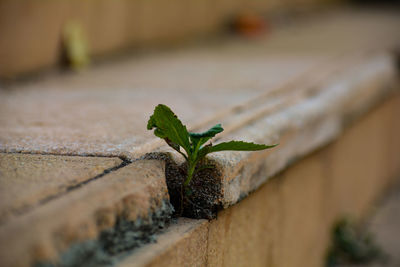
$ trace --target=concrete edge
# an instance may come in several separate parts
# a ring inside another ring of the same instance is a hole
[[[84,186],[70,192],[61,198],[55,199],[38,207],[33,210],[6,223],[0,229],[0,266],[30,266],[36,263],[57,264],[61,261],[65,264],[72,262],[79,262],[87,257],[84,252],[96,251],[92,262],[86,262],[85,266],[98,263],[97,260],[104,260],[104,253],[107,257],[108,264],[112,256],[120,252],[134,248],[143,243],[154,241],[153,235],[168,222],[173,211],[169,203],[169,197],[164,177],[164,163],[160,161],[149,160],[134,162]],[[136,234],[143,238],[132,237]],[[117,242],[120,247],[114,247]],[[81,249],[76,249],[77,245]]]
[[[211,199],[215,208],[204,207],[215,214],[204,213],[184,212],[183,215],[195,218],[213,218],[221,206],[226,208],[238,202],[260,186],[269,178],[280,172],[302,157],[337,138],[350,122],[355,120],[369,110],[379,102],[387,97],[393,88],[397,75],[394,59],[389,54],[380,54],[372,56],[365,57],[339,72],[337,70],[331,79],[319,84],[317,88],[310,88],[310,84],[306,85],[305,96],[298,98],[292,103],[265,113],[262,117],[257,111],[253,119],[249,119],[242,126],[232,130],[222,137],[222,141],[229,140],[244,140],[267,144],[280,143],[278,147],[271,150],[256,152],[234,152],[230,151],[211,154],[209,157],[216,165],[220,174],[214,177],[214,185],[209,186],[211,192],[218,191],[217,193],[206,197]],[[182,164],[181,156],[169,150],[163,148],[159,151],[169,151],[177,165]],[[172,175],[166,175],[167,181],[175,179],[180,175],[176,170]],[[172,198],[177,194],[168,184]],[[199,203],[208,202],[200,200],[195,199]],[[198,178],[204,179],[207,175]],[[292,94],[296,87],[291,90]]]
[[[230,135],[230,139],[242,138],[268,144],[278,142],[279,146],[271,151],[247,153],[243,152],[223,152],[209,156],[223,167],[222,183],[223,187],[223,194],[222,203],[225,208],[239,201],[248,194],[256,189],[269,178],[275,175],[300,158],[337,138],[350,122],[355,120],[374,106],[381,100],[388,96],[396,80],[397,75],[394,59],[387,55],[382,55],[374,58],[352,70],[344,73],[342,77],[334,82],[325,86],[320,92],[292,106],[260,119]]]

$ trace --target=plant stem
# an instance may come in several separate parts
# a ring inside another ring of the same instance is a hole
[[[187,177],[184,183],[184,187],[187,187],[189,184],[193,176],[195,169],[197,161],[193,162],[189,161],[188,164],[189,164],[188,168]]]
[[[200,147],[200,142],[199,142],[197,143],[196,143],[193,149],[193,153],[188,155],[188,159],[187,157],[186,159],[188,163],[188,170],[187,177],[184,183],[184,187],[187,188],[189,184],[193,177],[198,160],[197,155],[198,152]]]

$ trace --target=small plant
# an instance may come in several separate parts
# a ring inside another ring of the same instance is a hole
[[[343,218],[335,224],[332,233],[332,245],[328,253],[326,261],[326,267],[332,267],[350,264],[368,264],[381,261],[382,262],[386,262],[386,255],[376,243],[372,235],[364,229],[361,229],[355,225],[352,221],[347,218]]]
[[[234,151],[254,151],[267,149],[277,146],[275,145],[271,145],[257,144],[240,141],[235,141],[225,142],[214,145],[208,141],[217,134],[223,131],[223,129],[219,123],[203,133],[194,133],[188,132],[186,128],[168,106],[160,104],[155,107],[153,115],[150,118],[147,125],[148,130],[155,128],[154,133],[159,138],[164,139],[167,144],[183,156],[187,163],[187,175],[183,184],[186,194],[190,194],[188,187],[196,171],[211,167],[206,165],[198,166],[200,162],[204,159],[207,154],[220,151],[225,151],[229,150]]]

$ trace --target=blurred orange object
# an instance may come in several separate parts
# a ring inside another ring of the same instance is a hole
[[[238,15],[233,24],[235,32],[239,33],[238,34],[250,37],[255,37],[260,35],[265,32],[266,32],[267,28],[267,23],[265,19],[261,16],[257,14],[249,12],[247,12]]]

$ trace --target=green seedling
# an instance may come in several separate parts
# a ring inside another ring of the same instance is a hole
[[[210,167],[208,166],[198,166],[201,161],[210,153],[222,151],[254,151],[267,149],[275,147],[276,145],[270,145],[258,144],[240,141],[234,141],[224,142],[214,145],[209,141],[217,134],[223,131],[221,124],[217,124],[206,131],[201,133],[196,133],[188,132],[187,129],[167,105],[160,104],[155,107],[153,115],[150,118],[147,125],[148,130],[155,128],[154,133],[159,138],[164,139],[167,144],[183,156],[187,163],[187,176],[183,184],[186,193],[189,192],[188,187],[196,171]]]

